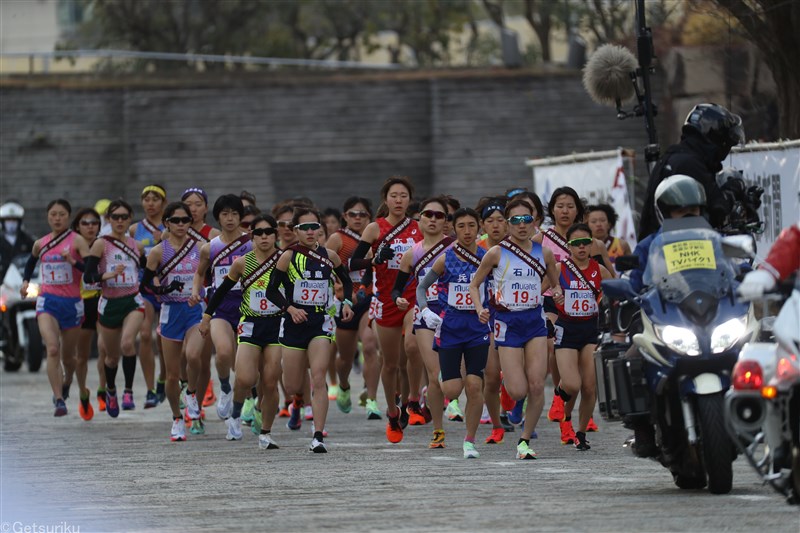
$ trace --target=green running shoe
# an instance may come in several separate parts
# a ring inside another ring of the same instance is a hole
[[[254,414],[255,410],[255,402],[253,398],[247,398],[244,402],[241,414],[241,420],[242,424],[249,426],[253,423],[255,416]]]
[[[262,413],[259,409],[254,409],[253,414],[253,421],[251,425],[251,430],[253,434],[257,436],[260,435],[261,430],[262,426]]]
[[[517,459],[524,460],[536,459],[536,453],[529,446],[529,444],[522,440],[517,446]]]
[[[459,422],[464,422],[464,415],[460,408],[459,409],[458,400],[451,400],[446,408],[445,412],[449,420]]]
[[[195,435],[201,435],[205,433],[204,424],[202,419],[192,420],[192,426],[191,424],[190,432]]]
[[[366,402],[367,420],[381,420],[382,416],[376,400],[371,399],[367,399]]]
[[[466,441],[464,441],[463,446],[463,458],[468,459],[479,458],[480,456],[479,452],[476,449],[474,443]]]
[[[338,389],[336,399],[336,403],[341,412],[346,413],[350,413],[352,408],[351,391],[350,389],[344,390],[340,387]]]

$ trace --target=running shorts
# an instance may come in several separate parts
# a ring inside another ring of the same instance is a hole
[[[125,318],[132,312],[139,312],[144,313],[144,299],[138,294],[117,298],[110,298],[100,297],[98,304],[99,323],[104,327],[112,329],[117,329],[122,327]]]
[[[84,319],[84,301],[79,297],[63,297],[45,293],[37,297],[36,306],[36,313],[37,317],[41,314],[48,314],[54,317],[57,321],[61,330],[67,330],[75,328],[81,325]]]

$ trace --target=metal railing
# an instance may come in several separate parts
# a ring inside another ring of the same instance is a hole
[[[221,55],[209,54],[154,52],[98,49],[96,50],[60,50],[48,52],[0,52],[0,58],[29,58],[29,71],[33,73],[35,59],[41,59],[43,63],[42,70],[47,73],[50,67],[50,61],[54,59],[69,58],[77,59],[90,57],[120,59],[137,59],[213,63],[222,63],[256,65],[306,67],[336,69],[395,70],[405,68],[401,65],[388,63],[384,64],[374,64],[349,61],[263,57]]]

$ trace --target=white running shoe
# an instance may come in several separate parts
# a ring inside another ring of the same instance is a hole
[[[315,438],[313,438],[310,445],[310,451],[317,453],[327,453],[327,449],[325,443],[319,441]]]
[[[227,432],[226,439],[230,441],[237,440],[241,440],[243,436],[241,426],[241,418],[234,418],[230,417],[226,419]]]
[[[192,395],[184,392],[184,401],[189,417],[193,420],[200,419],[200,409],[197,400],[196,394]]]
[[[463,457],[466,459],[470,459],[479,458],[480,456],[479,452],[476,449],[474,443],[465,441],[463,444]]]
[[[170,439],[174,442],[181,441],[186,441],[185,429],[185,425],[184,420],[181,418],[173,420]]]
[[[258,444],[260,449],[263,450],[274,449],[278,449],[279,447],[276,442],[272,439],[270,434],[260,434],[258,438]]]
[[[490,424],[491,422],[491,418],[488,411],[488,408],[484,403],[483,410],[480,421],[481,424]]]
[[[231,391],[227,393],[221,392],[218,399],[216,407],[217,414],[220,419],[224,420],[230,417],[232,413],[233,403],[233,391],[231,388]]]
[[[304,419],[308,421],[313,420],[313,412],[312,407],[311,405],[308,405],[304,406]]]

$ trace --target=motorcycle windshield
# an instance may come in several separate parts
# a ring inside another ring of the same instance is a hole
[[[657,288],[663,300],[676,304],[680,303],[690,294],[696,291],[701,291],[711,295],[718,300],[730,293],[735,276],[735,271],[729,260],[723,253],[720,235],[709,226],[705,219],[693,217],[665,221],[661,234],[656,237],[651,245],[643,278],[645,285]]]

